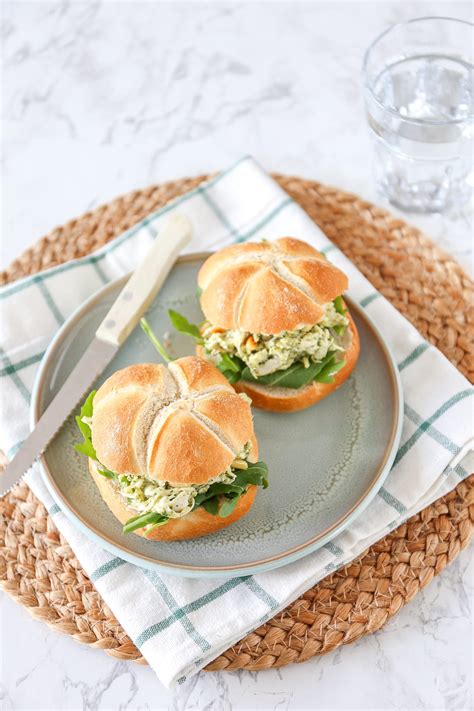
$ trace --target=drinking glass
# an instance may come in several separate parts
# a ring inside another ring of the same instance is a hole
[[[367,115],[373,146],[374,173],[378,189],[396,206],[413,212],[440,212],[460,207],[469,200],[473,183],[473,146],[474,126],[473,87],[473,24],[461,20],[441,17],[425,17],[395,25],[378,36],[365,53],[363,68],[364,91]]]

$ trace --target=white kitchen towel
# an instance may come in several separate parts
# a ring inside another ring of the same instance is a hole
[[[363,515],[324,548],[288,566],[259,575],[220,580],[178,578],[144,570],[109,554],[80,533],[54,502],[41,479],[38,464],[28,473],[28,484],[43,502],[105,601],[165,685],[181,681],[197,671],[255,627],[259,626],[321,578],[350,560],[410,516],[456,486],[473,465],[464,456],[472,430],[472,390],[464,377],[391,306],[325,236],[301,208],[248,156],[211,181],[176,200],[91,255],[9,285],[1,289],[1,358],[2,408],[0,416],[0,444],[10,458],[29,432],[28,408],[35,376],[41,357],[58,328],[83,301],[103,285],[131,270],[142,258],[169,213],[175,210],[188,215],[196,229],[189,251],[211,250],[233,242],[293,235],[312,243],[349,275],[350,295],[365,308],[383,333],[395,354],[404,387],[405,413],[401,444],[392,470],[384,485]]]

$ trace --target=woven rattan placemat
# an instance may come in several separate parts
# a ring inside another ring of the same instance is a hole
[[[348,643],[379,628],[438,574],[469,543],[474,523],[474,474],[452,492],[417,514],[349,565],[325,578],[288,607],[208,665],[207,670],[264,669],[302,661]],[[458,265],[413,227],[358,197],[313,181],[276,175],[277,182],[295,199],[368,278],[424,335],[435,345],[473,382],[474,368],[472,309],[474,286]],[[146,662],[100,597],[46,511],[25,484],[20,484],[0,502],[0,586],[34,616],[81,642],[102,649],[115,658]],[[52,231],[0,274],[0,283],[6,283],[91,252],[173,198],[197,186],[210,175],[166,183],[126,195]]]

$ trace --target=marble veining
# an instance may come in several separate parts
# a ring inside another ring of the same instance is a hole
[[[217,170],[250,152],[268,169],[315,178],[379,202],[370,175],[369,146],[359,85],[361,54],[375,36],[393,22],[424,15],[447,15],[470,19],[469,2],[355,2],[249,3],[69,2],[60,0],[34,3],[4,2],[0,30],[3,52],[2,98],[3,142],[3,193],[1,263],[3,267],[49,229],[118,195],[155,182]],[[99,650],[87,649],[35,620],[5,595],[0,595],[0,706],[1,710],[190,710],[270,709],[298,711],[302,709],[472,709],[473,559],[466,551],[378,633],[307,663],[261,673],[200,674],[172,690],[165,690],[148,668],[112,659]],[[395,213],[417,225],[472,272],[471,207],[456,215],[418,217]]]

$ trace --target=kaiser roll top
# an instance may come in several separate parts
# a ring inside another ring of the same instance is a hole
[[[91,430],[93,445],[100,463],[113,472],[139,475],[180,486],[203,483],[225,471],[247,442],[252,442],[250,461],[258,461],[258,452],[249,402],[237,394],[225,378],[215,367],[199,358],[191,356],[172,361],[168,366],[153,364],[132,365],[116,372],[100,387],[94,398]]]
[[[201,304],[205,316],[214,326],[227,330],[239,330],[255,333],[274,334],[286,330],[293,330],[317,323],[324,317],[324,306],[348,289],[348,280],[344,273],[325,259],[323,255],[306,243],[292,237],[285,237],[272,242],[239,244],[225,248],[209,257],[201,267],[198,277],[198,285],[202,289]]]

